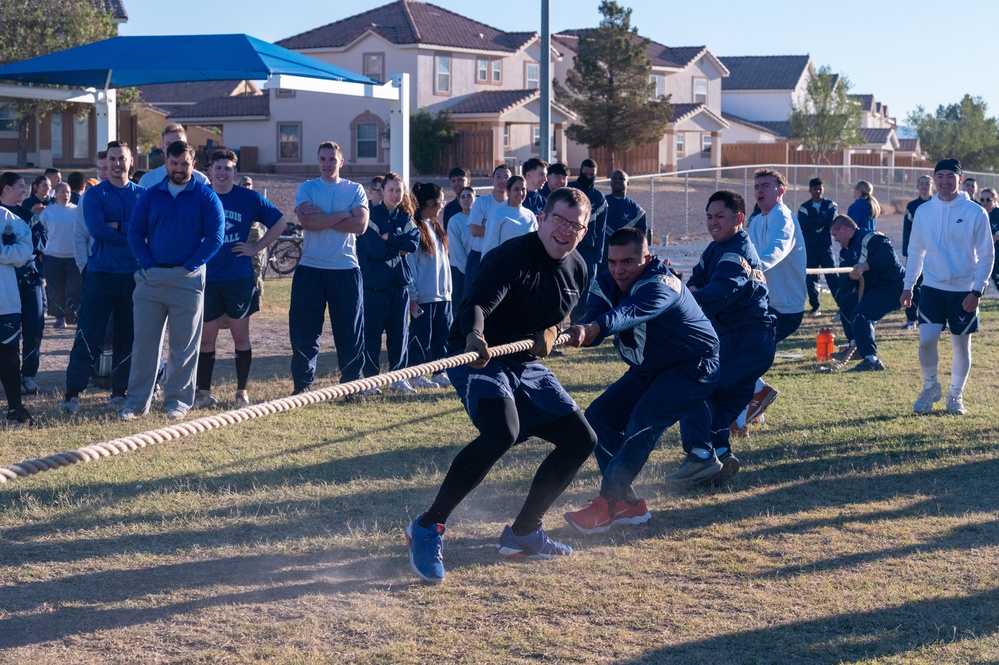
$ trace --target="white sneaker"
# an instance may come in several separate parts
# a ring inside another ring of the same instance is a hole
[[[956,395],[948,394],[946,398],[946,409],[949,414],[956,415],[963,415],[967,414],[967,410],[964,406],[963,401],[963,395],[961,394]]]
[[[942,395],[942,390],[939,382],[935,382],[930,387],[925,387],[916,400],[913,407],[913,411],[918,414],[929,414],[933,407],[933,404],[941,399]]]
[[[166,415],[169,420],[179,420],[183,419],[186,415],[186,411],[178,408],[167,410]]]
[[[139,415],[131,409],[125,407],[119,414],[119,419],[126,422],[131,421],[138,419]]]
[[[234,400],[234,407],[236,410],[246,408],[250,406],[250,402],[248,398],[248,394],[236,394]]]
[[[209,394],[207,395],[201,395],[196,398],[192,407],[192,409],[214,409],[217,405],[217,400]]]
[[[382,393],[381,389],[377,386],[373,386],[362,391],[362,395],[370,396],[375,395],[381,395]]]
[[[425,376],[419,376],[410,383],[414,388],[433,389],[437,389],[441,387],[439,384],[426,378]]]
[[[59,413],[64,414],[76,414],[79,410],[79,398],[75,396],[62,402],[59,407]]]
[[[393,392],[404,394],[414,394],[417,392],[409,382],[405,380],[401,380],[393,383],[390,387]]]
[[[448,388],[452,387],[452,382],[448,378],[446,374],[442,372],[432,375],[432,381],[442,388]]]

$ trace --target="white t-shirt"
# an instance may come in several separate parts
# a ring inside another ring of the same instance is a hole
[[[300,264],[308,267],[338,270],[350,269],[359,267],[356,250],[356,242],[357,234],[341,232],[335,229],[326,229],[319,231],[303,230],[303,249]],[[316,206],[325,214],[349,211],[360,206],[368,207],[368,203],[364,189],[361,185],[342,178],[332,182],[318,178],[301,183],[296,193],[294,205],[296,210],[302,203],[309,202]]]
[[[138,184],[143,187],[148,189],[160,183],[168,175],[164,164],[143,175]],[[192,172],[192,176],[195,180],[207,185],[209,180],[204,173],[196,169]]]
[[[58,204],[48,206],[41,212],[40,219],[48,234],[48,241],[44,255],[59,258],[74,258],[74,237],[76,221],[76,213],[77,205],[70,203],[64,207]]]
[[[491,193],[490,194],[477,198],[471,208],[468,217],[468,225],[486,226],[491,213],[497,208],[502,206],[506,206],[506,200],[497,201]],[[479,238],[471,235],[470,251],[482,252],[482,246],[484,238]]]
[[[483,256],[503,243],[513,238],[528,234],[538,229],[537,219],[533,212],[522,206],[513,207],[509,205],[504,205],[493,210],[486,224],[486,232],[483,239],[481,252]]]

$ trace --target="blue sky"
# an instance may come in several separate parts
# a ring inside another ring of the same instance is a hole
[[[717,0],[691,4],[665,0],[633,0],[620,3],[633,9],[632,21],[642,35],[669,46],[705,45],[717,56],[810,54],[818,66],[827,65],[851,79],[853,92],[874,94],[903,125],[907,114],[920,104],[932,113],[938,105],[956,103],[966,93],[986,99],[990,115],[999,115],[999,90],[991,80],[996,47],[988,33],[995,27],[981,24],[979,17],[989,17],[985,5],[949,5],[921,0],[897,0],[788,3]],[[243,0],[239,2],[216,3],[199,0],[124,0],[130,19],[119,31],[124,35],[246,33],[271,42],[386,4],[387,0],[353,0],[349,2],[290,0]],[[502,0],[498,2],[470,2],[466,0],[434,0],[434,4],[503,30],[536,31],[540,29],[539,0]],[[598,0],[551,0],[552,30],[591,27],[599,23]],[[700,12],[672,9],[685,6],[704,7]]]

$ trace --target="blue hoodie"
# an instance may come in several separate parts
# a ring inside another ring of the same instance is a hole
[[[119,274],[132,274],[140,267],[128,243],[127,234],[128,226],[137,201],[146,189],[129,181],[120,189],[107,180],[87,190],[87,195],[83,197],[83,217],[92,241],[87,267],[88,271]]]
[[[609,335],[616,335],[615,345],[624,361],[632,368],[641,372],[656,373],[695,358],[718,358],[719,344],[717,335],[691,294],[678,278],[658,259],[652,259],[626,294],[620,290],[608,271],[601,272],[591,284],[585,321],[598,324],[601,330],[592,345],[596,345]]]

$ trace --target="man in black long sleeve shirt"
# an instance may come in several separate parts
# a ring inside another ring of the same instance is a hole
[[[931,176],[925,175],[918,178],[917,185],[919,196],[907,204],[903,222],[903,233],[902,256],[907,258],[908,245],[911,234],[914,217],[917,209],[932,198],[933,192],[933,182]],[[917,314],[922,281],[921,275],[913,288],[913,296],[912,305],[905,309],[906,319],[903,329],[916,329],[918,325]]]
[[[553,192],[539,218],[539,230],[503,244],[484,259],[473,287],[463,304],[450,346],[480,353],[479,361],[447,371],[479,435],[456,456],[430,509],[406,528],[411,566],[423,580],[438,582],[444,579],[442,555],[445,522],[455,507],[481,482],[490,469],[513,445],[533,435],[553,443],[555,447],[539,467],[523,507],[513,525],[505,527],[498,546],[501,556],[544,559],[572,553],[569,547],[549,539],[541,524],[542,517],[593,451],[597,439],[577,405],[538,358],[547,356],[557,335],[556,326],[561,323],[576,304],[587,286],[586,266],[574,250],[586,231],[590,208],[585,194],[569,188]],[[530,351],[490,359],[490,346],[534,338],[535,345]],[[571,339],[569,343],[578,346],[582,339]]]

